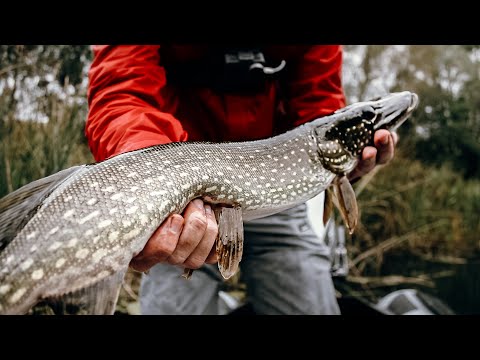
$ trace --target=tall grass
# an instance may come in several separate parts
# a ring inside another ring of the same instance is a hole
[[[84,133],[84,128],[87,108],[84,103],[76,103],[67,98],[61,99],[54,95],[45,98],[43,111],[49,117],[47,122],[17,120],[15,108],[10,102],[10,94],[4,92],[0,98],[0,108],[2,108],[0,122],[0,197],[30,182],[76,164],[92,162],[93,158],[88,148]]]
[[[447,165],[437,168],[424,166],[420,161],[408,159],[399,152],[392,162],[379,170],[359,193],[358,198],[361,215],[360,224],[350,246],[352,255],[356,264],[368,261],[377,268],[381,265],[384,252],[398,250],[428,258],[441,257],[468,257],[480,249],[480,180],[466,180]],[[367,251],[376,256],[362,256]],[[357,190],[365,185],[360,183]],[[376,253],[371,251],[376,248]]]

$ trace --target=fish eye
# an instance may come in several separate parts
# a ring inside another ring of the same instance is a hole
[[[363,119],[366,120],[373,120],[375,118],[376,114],[374,110],[372,109],[367,110],[363,111],[362,116]]]

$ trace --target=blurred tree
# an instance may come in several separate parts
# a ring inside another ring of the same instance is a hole
[[[403,149],[406,156],[421,160],[426,164],[438,166],[447,163],[451,164],[452,168],[468,178],[473,177],[480,178],[480,108],[480,62],[479,45],[426,45],[396,46],[356,45],[346,47],[346,75],[344,79],[347,96],[353,101],[363,100],[392,91],[410,90],[418,93],[420,100],[419,107],[410,120],[398,130],[402,140],[399,145]]]

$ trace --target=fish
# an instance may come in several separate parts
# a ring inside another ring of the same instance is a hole
[[[359,215],[354,191],[347,177],[358,163],[363,148],[373,145],[373,133],[380,129],[395,131],[412,113],[418,105],[418,97],[414,92],[405,91],[389,94],[377,99],[350,104],[326,116],[318,118],[278,135],[259,140],[236,142],[177,142],[152,146],[120,154],[100,162],[73,166],[41,179],[35,180],[0,199],[0,314],[26,314],[37,304],[45,302],[64,312],[75,314],[113,314],[124,277],[131,261],[143,248],[153,233],[168,216],[181,213],[190,201],[199,198],[213,206],[219,229],[216,244],[219,271],[226,280],[238,271],[243,253],[243,222],[277,213],[301,204],[325,191],[329,193],[325,214],[332,210],[332,203],[338,208],[350,232],[354,231]],[[186,278],[193,272],[187,268]]]

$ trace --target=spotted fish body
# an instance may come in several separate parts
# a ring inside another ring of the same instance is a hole
[[[293,207],[308,200],[328,188],[337,176],[346,174],[356,166],[361,149],[372,142],[374,129],[382,128],[390,129],[404,121],[417,105],[416,95],[409,92],[402,92],[374,101],[353,104],[330,115],[310,122],[278,136],[258,141],[222,143],[188,142],[159,145],[119,155],[99,163],[79,166],[70,169],[49,184],[32,202],[32,206],[14,204],[14,198],[24,198],[18,195],[22,188],[0,200],[0,228],[4,233],[0,241],[0,314],[24,314],[41,300],[58,297],[97,285],[111,278],[122,279],[132,257],[139,253],[158,226],[172,213],[181,213],[190,200],[201,198],[208,202],[241,209],[243,220],[259,218]],[[119,287],[110,294],[110,312],[115,304]],[[16,211],[23,216],[15,217]]]

